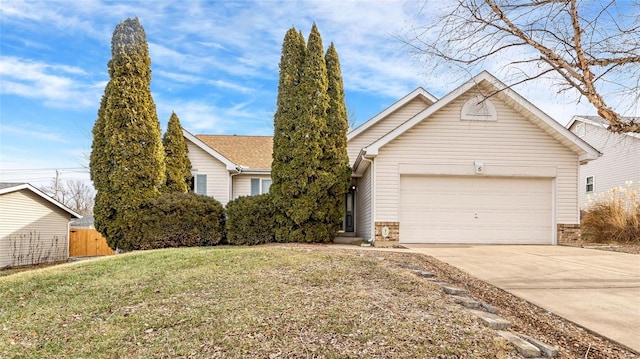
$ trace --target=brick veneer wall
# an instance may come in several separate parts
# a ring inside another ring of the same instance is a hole
[[[558,243],[570,243],[579,241],[581,238],[581,230],[579,224],[557,224]]]
[[[375,222],[375,241],[399,241],[399,222]],[[389,236],[385,239],[382,235],[382,230],[385,226],[389,228]]]

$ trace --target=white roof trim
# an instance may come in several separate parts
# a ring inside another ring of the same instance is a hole
[[[192,134],[183,128],[183,136],[197,146],[221,162],[225,165],[228,171],[235,171],[242,166],[237,165],[221,154],[210,147],[202,141]]]
[[[608,131],[608,125],[591,120],[578,115],[574,115],[569,122],[565,127],[570,130],[572,126],[573,126],[575,122],[581,122],[587,124],[589,124]],[[635,138],[640,139],[640,134],[636,133],[628,132],[624,133],[622,133],[622,134]]]
[[[52,204],[68,213],[72,216],[76,218],[81,218],[82,216],[69,208],[60,202],[51,197],[33,186],[27,183],[17,184],[14,186],[0,189],[0,195],[22,190],[24,189],[29,190],[46,200]]]
[[[402,98],[373,117],[348,133],[347,136],[347,141],[348,141],[357,136],[381,120],[408,103],[409,102],[418,97],[422,97],[431,102],[431,103],[435,103],[438,99],[423,88],[422,87],[418,87],[407,95]]]
[[[377,156],[379,149],[456,99],[457,98],[485,80],[503,94],[519,104],[529,111],[558,133],[566,138],[577,146],[584,153],[578,153],[580,156],[580,161],[587,161],[595,159],[601,155],[597,150],[546,114],[520,95],[505,85],[487,71],[483,71],[466,82],[427,108],[385,135],[370,145],[365,149],[368,156]]]

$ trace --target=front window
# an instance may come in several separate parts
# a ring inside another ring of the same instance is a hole
[[[589,193],[594,191],[594,176],[590,176],[586,178],[586,192]]]
[[[268,193],[273,180],[269,179],[255,178],[251,178],[251,195],[254,196],[266,193]]]

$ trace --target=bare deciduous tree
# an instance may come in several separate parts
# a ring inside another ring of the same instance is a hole
[[[79,180],[69,180],[59,183],[57,189],[55,179],[53,179],[51,184],[40,188],[43,192],[52,197],[79,214],[83,215],[92,214],[93,212],[94,199],[95,190],[90,186],[84,182]]]
[[[624,112],[637,110],[640,91],[640,6],[637,2],[608,0],[592,1],[562,0],[454,0],[452,7],[433,16],[421,16],[426,12],[442,6],[442,1],[431,3],[427,0],[418,16],[420,27],[414,27],[405,40],[433,69],[453,64],[469,72],[485,64],[486,60],[497,61],[508,59],[507,63],[513,75],[510,86],[542,78],[552,78],[559,86],[558,92],[574,89],[591,103],[599,115],[608,121],[610,132],[640,132],[640,118],[627,116]],[[611,101],[614,97],[629,107],[613,109],[605,100]]]

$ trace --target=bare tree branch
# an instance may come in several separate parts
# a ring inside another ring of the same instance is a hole
[[[614,132],[640,132],[640,124],[637,119],[640,67],[640,4],[610,0],[580,1],[574,0],[457,0],[455,6],[447,13],[413,31],[414,35],[405,42],[426,61],[431,61],[433,70],[445,64],[454,64],[466,72],[472,72],[486,62],[509,58],[508,66],[519,71],[518,78],[512,81],[514,85],[552,75],[560,87],[560,92],[570,89],[578,90],[580,98],[585,97],[601,117],[610,123],[609,129]],[[634,110],[636,115],[623,117],[621,109],[615,110],[608,105],[612,95],[621,104],[626,104],[621,98],[627,99],[632,103],[627,107]],[[533,71],[517,68],[521,66],[538,68]],[[422,9],[427,10],[426,1]],[[531,56],[534,51],[540,55]]]

